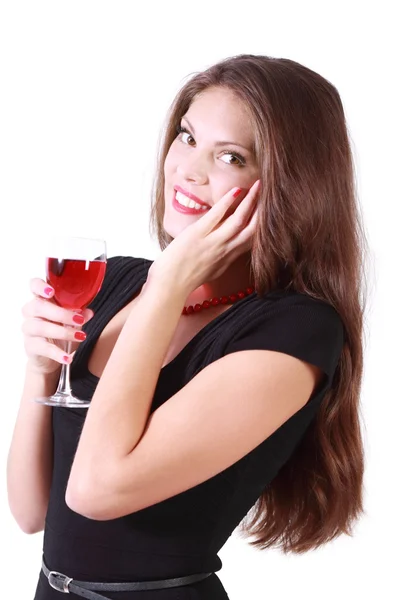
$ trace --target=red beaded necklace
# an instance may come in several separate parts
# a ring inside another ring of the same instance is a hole
[[[247,287],[244,291],[240,291],[235,294],[232,294],[228,296],[217,297],[213,297],[212,299],[203,301],[202,304],[189,305],[184,307],[182,313],[184,315],[189,315],[200,311],[204,308],[208,308],[211,306],[215,306],[221,304],[233,304],[239,300],[244,298],[254,292],[254,287]]]

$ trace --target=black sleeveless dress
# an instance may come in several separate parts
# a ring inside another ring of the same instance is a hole
[[[124,517],[106,521],[90,520],[70,510],[65,502],[65,492],[71,466],[87,409],[53,408],[54,466],[50,498],[44,533],[44,559],[49,569],[58,571],[78,580],[99,581],[141,581],[172,578],[197,573],[219,571],[222,567],[219,551],[262,493],[294,451],[317,412],[325,393],[331,386],[344,341],[344,329],[338,313],[328,304],[295,292],[287,293],[274,291],[260,298],[254,293],[239,302],[207,324],[160,373],[151,409],[151,413],[177,392],[208,364],[229,353],[247,349],[266,349],[284,352],[320,367],[325,373],[324,383],[313,395],[307,404],[257,447],[233,465],[205,482],[166,500]],[[91,399],[99,379],[88,371],[88,359],[97,338],[111,318],[129,302],[145,282],[152,261],[130,257],[114,257],[108,260],[104,284],[91,306],[96,315],[84,328],[88,339],[78,347],[71,369],[72,389],[76,396]],[[163,590],[110,593],[103,594],[113,600],[226,600],[228,596],[218,576],[214,574],[203,581],[185,586]],[[40,573],[34,600],[60,600],[60,593],[50,587],[44,575]],[[71,600],[78,597],[72,593]]]

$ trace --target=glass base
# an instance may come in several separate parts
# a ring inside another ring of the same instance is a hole
[[[55,394],[49,397],[33,398],[36,403],[52,406],[78,408],[83,407],[81,408],[90,407],[90,401],[85,400],[81,400],[73,396],[72,394],[56,392]]]

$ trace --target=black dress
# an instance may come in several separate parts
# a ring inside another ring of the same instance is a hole
[[[205,326],[160,373],[151,409],[151,413],[177,392],[208,364],[229,353],[247,349],[269,349],[286,353],[320,367],[326,375],[322,386],[314,393],[309,402],[255,449],[227,469],[197,486],[130,515],[107,521],[90,520],[70,510],[65,502],[65,492],[71,466],[87,409],[53,408],[54,466],[50,498],[44,533],[44,559],[49,569],[56,570],[76,579],[92,581],[141,581],[172,578],[197,573],[218,571],[223,567],[218,552],[295,449],[316,413],[326,391],[330,388],[344,340],[343,324],[338,314],[330,305],[296,292],[287,293],[274,291],[260,298],[254,293],[234,305]],[[151,261],[129,257],[112,257],[108,262],[103,287],[91,306],[96,315],[84,327],[88,338],[77,350],[71,369],[72,388],[78,397],[91,399],[98,380],[87,368],[88,358],[96,340],[110,319],[129,302],[145,282]],[[114,593],[104,593],[108,598],[122,600],[222,600],[228,597],[217,574],[213,574],[203,581],[185,586],[163,590]],[[60,600],[60,593],[50,587],[44,575],[40,573],[35,600]]]

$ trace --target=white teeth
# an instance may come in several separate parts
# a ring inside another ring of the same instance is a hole
[[[201,205],[190,199],[185,195],[177,191],[176,192],[176,199],[178,203],[186,207],[193,208],[197,210],[207,210],[208,206]]]

